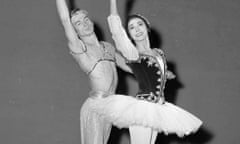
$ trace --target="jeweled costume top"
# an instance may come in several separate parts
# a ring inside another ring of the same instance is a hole
[[[106,42],[102,41],[100,42],[102,49],[103,47],[103,53],[96,61],[95,59],[95,63],[94,61],[91,68],[89,69],[91,70],[86,71],[87,75],[90,75],[95,68],[101,61],[105,61],[116,62],[115,55],[115,51],[111,46],[111,45]],[[75,59],[78,59],[77,56],[82,54],[88,51],[87,50],[87,49],[85,45],[83,45],[85,44],[81,42],[82,46],[83,47],[85,48],[84,52],[80,53],[76,53],[72,51],[70,51],[70,54],[74,56],[72,57],[75,57]]]
[[[155,49],[154,48],[154,53],[155,51],[157,56],[144,55],[140,55],[138,60],[136,61],[128,61],[127,63],[131,68],[138,82],[139,90],[136,96],[136,98],[146,100],[152,102],[158,102],[160,98],[164,98],[164,89],[166,81],[167,76],[166,75],[166,62],[165,57],[162,51]]]

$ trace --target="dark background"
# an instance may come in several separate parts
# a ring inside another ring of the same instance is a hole
[[[87,97],[89,89],[86,76],[80,69],[69,53],[63,28],[58,17],[54,0],[1,0],[0,9],[0,113],[0,144],[80,144],[79,119],[79,110],[82,104]],[[164,50],[169,61],[169,68],[176,73],[178,79],[167,82],[166,99],[180,106],[196,115],[203,120],[204,126],[197,134],[181,140],[173,136],[159,136],[157,143],[178,144],[238,144],[240,139],[239,127],[240,78],[239,74],[240,70],[240,33],[240,2],[236,0],[142,0],[131,1],[118,0],[120,14],[124,21],[125,11],[141,13],[148,18],[152,25],[155,38],[154,44]],[[97,24],[102,35],[101,39],[112,42],[111,36],[107,26],[106,19],[109,13],[109,0],[79,0],[74,3],[78,7],[88,10],[91,17]],[[134,94],[137,89],[136,83],[132,77],[126,77],[120,81],[119,91]],[[114,129],[114,134],[121,134],[118,143],[128,143],[127,130],[121,131]],[[120,76],[125,74],[120,71]]]

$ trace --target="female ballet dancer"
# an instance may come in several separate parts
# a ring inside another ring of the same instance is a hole
[[[123,27],[119,16],[117,10],[116,0],[110,0],[111,13],[108,19],[108,21],[113,40],[114,40],[117,50],[120,51],[125,58],[128,65],[131,69],[137,80],[139,85],[139,92],[134,96],[116,95],[102,99],[94,104],[94,111],[107,119],[119,128],[129,128],[131,144],[154,144],[158,133],[162,132],[165,134],[176,134],[180,137],[196,132],[202,124],[202,121],[195,116],[181,108],[164,100],[164,91],[166,80],[176,76],[167,70],[166,58],[162,50],[155,48],[154,49],[150,48],[150,43],[149,38],[150,26],[147,19],[140,15],[133,15],[128,18],[127,23],[127,34]]]

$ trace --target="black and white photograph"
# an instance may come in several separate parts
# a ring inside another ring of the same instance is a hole
[[[0,144],[237,144],[240,140],[239,130],[240,89],[240,38],[240,1],[233,0],[77,0],[1,0],[0,6]]]

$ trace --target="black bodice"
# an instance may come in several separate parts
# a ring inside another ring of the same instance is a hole
[[[159,54],[159,55],[155,57],[147,55],[140,55],[139,59],[136,61],[134,61],[128,62],[128,64],[131,68],[138,82],[139,90],[137,95],[135,96],[142,96],[142,99],[146,99],[143,97],[146,96],[148,101],[158,101],[159,98],[164,96],[163,94],[164,86],[165,88],[166,76],[166,65],[165,58],[164,56]]]

